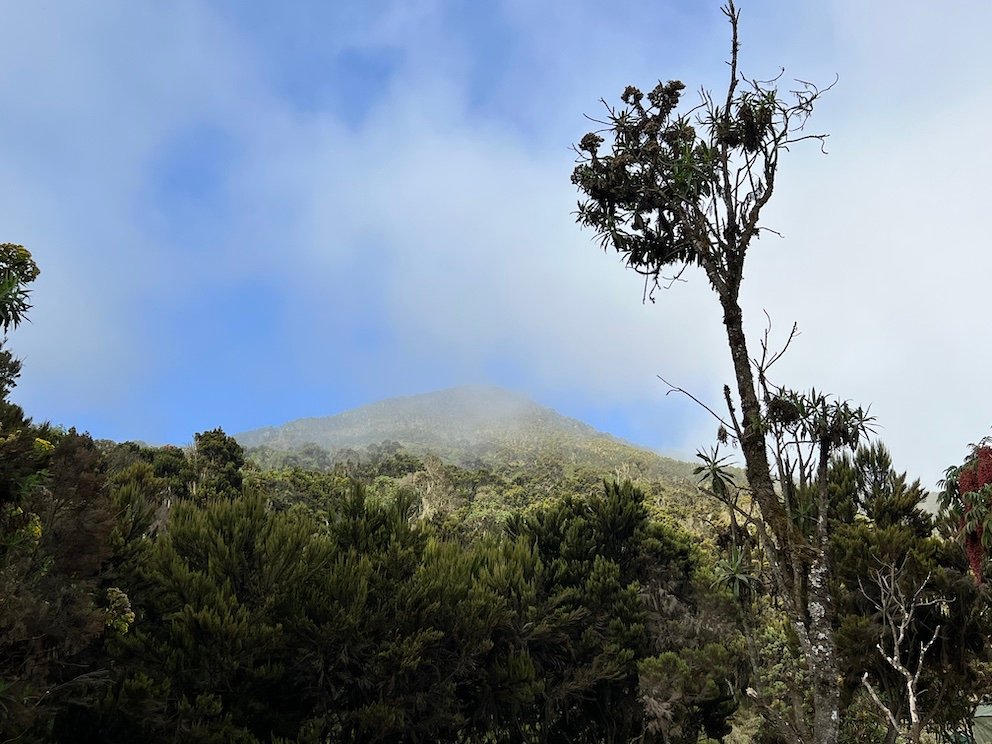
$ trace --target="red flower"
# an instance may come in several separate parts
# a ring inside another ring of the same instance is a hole
[[[981,585],[983,582],[983,571],[984,549],[981,542],[981,535],[982,531],[980,527],[976,532],[967,534],[965,540],[965,548],[969,563],[974,576],[976,584]]]
[[[981,489],[992,482],[992,447],[983,445],[975,449],[972,456],[958,472],[958,495],[965,516],[978,504],[975,498]],[[983,526],[980,522],[974,531],[965,533],[965,550],[977,584],[983,583],[983,564],[986,552],[982,543]],[[961,529],[965,530],[967,517],[963,516],[961,522]],[[986,511],[990,507],[990,503],[985,503]]]

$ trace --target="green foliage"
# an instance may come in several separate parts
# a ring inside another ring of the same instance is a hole
[[[142,540],[125,573],[135,617],[133,630],[112,644],[121,666],[131,670],[115,684],[112,713],[104,724],[116,740],[133,740],[171,725],[189,741],[223,740],[223,735],[248,740],[248,731],[288,731],[273,708],[291,692],[281,686],[286,645],[282,622],[300,583],[305,582],[311,525],[290,515],[269,515],[260,496],[231,499],[214,499],[203,508],[190,501],[177,504],[170,514],[167,529],[157,541]],[[140,689],[157,690],[142,705],[133,699]]]
[[[738,546],[731,546],[727,554],[718,559],[714,571],[716,575],[714,586],[722,586],[729,590],[736,600],[746,603],[761,585],[753,560],[748,551]]]
[[[643,574],[649,557],[644,548],[646,515],[640,495],[628,483],[621,487],[611,483],[603,494],[587,502],[571,496],[510,521],[509,532],[531,542],[544,563],[545,623],[551,622],[545,642],[532,651],[545,678],[544,700],[548,713],[544,725],[564,736],[583,741],[623,740],[639,729],[642,715],[637,698],[637,660],[651,652],[645,611],[640,602],[638,577]]]
[[[839,737],[839,744],[860,744],[864,742],[885,742],[890,734],[888,724],[880,715],[875,703],[871,700],[867,692],[862,688],[855,692],[845,711]]]
[[[627,266],[658,284],[662,272],[671,266],[676,276],[684,266],[700,265],[715,289],[736,296],[747,248],[757,233],[760,213],[772,194],[780,153],[795,141],[816,137],[800,133],[821,92],[806,82],[786,96],[779,93],[776,79],[764,81],[737,77],[737,12],[732,2],[722,9],[732,23],[733,37],[727,97],[719,99],[702,90],[701,103],[679,111],[685,85],[680,81],[660,82],[646,94],[631,84],[620,95],[621,106],[606,105],[604,129],[586,134],[574,148],[578,158],[571,180],[581,192],[576,221],[595,230],[604,248],[612,247],[623,256]]]
[[[22,246],[4,242],[0,247],[0,328],[5,333],[16,326],[25,319],[27,311],[32,307],[28,301],[30,293],[26,286],[37,278],[40,272],[29,251]]]
[[[970,445],[969,455],[961,465],[951,467],[946,470],[939,499],[941,528],[945,534],[952,535],[963,543],[975,581],[979,584],[983,583],[988,554],[992,544],[992,472],[992,440],[986,438],[977,444]]]
[[[190,479],[190,496],[197,499],[224,498],[232,498],[241,494],[243,479],[241,470],[245,463],[244,450],[233,437],[227,436],[221,428],[196,434],[189,463],[192,473]]]
[[[0,736],[23,741],[368,741],[601,742],[651,736],[641,700],[651,664],[685,642],[683,688],[694,690],[674,715],[682,730],[722,731],[731,707],[722,692],[728,684],[702,672],[703,659],[730,658],[689,628],[695,602],[706,601],[686,539],[650,518],[661,491],[646,497],[629,483],[600,486],[603,468],[582,461],[586,438],[501,439],[492,466],[457,467],[432,455],[412,456],[395,442],[331,454],[311,445],[301,449],[299,462],[314,467],[261,470],[246,461],[241,446],[219,428],[196,435],[191,449],[94,442],[87,436],[33,425],[6,397],[21,370],[18,362],[4,350],[0,372]],[[594,438],[601,464],[645,478],[657,460],[605,438]],[[5,328],[20,321],[32,273],[29,253],[10,250],[18,285],[7,293]],[[540,413],[540,425],[554,431],[557,422]]]
[[[920,484],[895,471],[886,448],[876,443],[833,458],[828,464],[826,499],[830,521],[828,525],[831,599],[835,610],[834,635],[837,642],[842,740],[888,736],[885,718],[867,695],[861,678],[868,671],[869,680],[898,719],[909,720],[906,680],[877,651],[887,623],[878,608],[883,588],[876,580],[880,574],[896,576],[900,587],[920,601],[899,651],[902,661],[915,670],[924,644],[937,635],[924,660],[918,686],[922,721],[935,730],[955,730],[970,716],[974,705],[988,690],[988,623],[986,599],[968,578],[968,562],[958,543],[935,534],[933,517],[923,507],[927,494]],[[740,625],[748,637],[747,651],[752,669],[750,704],[763,714],[762,738],[788,741],[802,734],[812,713],[809,672],[803,660],[801,642],[781,608],[769,566],[755,550],[757,542],[745,502],[737,501],[739,525],[732,522],[716,536],[720,551],[711,567],[713,589],[724,588],[734,597]],[[818,518],[820,498],[798,482],[792,491],[783,488],[783,498],[788,497],[796,525],[808,532]],[[699,472],[712,483],[723,475],[721,458],[715,453],[704,457]],[[724,500],[733,504],[734,493],[728,484]]]
[[[6,402],[8,396],[14,387],[21,371],[21,362],[14,357],[7,349],[3,348],[4,344],[4,340],[0,338],[0,400],[4,401],[4,405],[9,405]]]
[[[3,582],[10,599],[0,610],[7,653],[0,675],[8,736],[45,740],[321,741],[465,741],[510,742],[693,741],[728,737],[734,716],[750,729],[741,690],[754,685],[784,722],[795,707],[784,703],[809,685],[795,635],[767,592],[766,567],[748,551],[744,525],[724,555],[709,554],[726,523],[707,541],[692,540],[655,514],[672,492],[645,493],[628,482],[587,485],[592,473],[578,465],[516,473],[512,481],[486,468],[470,470],[383,447],[375,458],[386,474],[356,460],[319,473],[291,468],[263,471],[239,460],[240,448],[218,429],[197,438],[198,451],[93,443],[87,436],[35,428],[22,419],[12,442],[30,442],[4,476],[21,512],[6,521]],[[877,446],[831,464],[832,539],[844,680],[845,730],[853,736],[878,726],[859,689],[858,678],[866,658],[889,700],[899,701],[898,682],[872,653],[879,631],[859,582],[876,562],[907,554],[907,580],[929,574],[933,593],[951,598],[948,618],[921,613],[915,639],[942,623],[924,702],[935,726],[951,727],[966,714],[976,693],[984,688],[986,622],[960,546],[933,536],[920,487],[893,473],[887,454]],[[424,503],[440,494],[452,503],[430,515]],[[714,454],[711,463],[731,489],[736,481]],[[742,619],[757,628],[746,645],[737,623]],[[757,738],[774,741],[776,728],[766,722]],[[349,479],[349,467],[368,484]]]
[[[564,609],[585,611],[590,616],[577,640],[570,641],[570,654],[609,676],[583,691],[571,677],[554,682],[582,694],[573,716],[566,707],[554,729],[566,732],[575,721],[597,724],[592,741],[626,740],[638,732],[665,742],[678,731],[686,742],[704,731],[712,735],[729,730],[726,721],[736,707],[736,693],[741,682],[739,637],[730,627],[702,614],[702,608],[713,609],[722,603],[696,575],[696,559],[684,536],[651,520],[642,494],[628,482],[607,484],[601,494],[588,498],[567,497],[510,520],[510,532],[529,536],[546,562],[546,576],[562,600],[555,602]]]
[[[559,454],[547,447],[549,441],[543,433],[535,433],[533,440],[522,441],[470,465],[459,465],[434,455],[415,456],[393,441],[358,450],[350,449],[326,453],[333,465],[320,471],[309,469],[300,451],[280,452],[266,447],[249,450],[250,464],[244,476],[269,494],[275,508],[287,508],[295,502],[322,509],[337,509],[329,495],[341,490],[350,479],[362,481],[373,498],[388,498],[402,491],[412,491],[419,499],[419,514],[432,520],[447,535],[469,541],[486,534],[498,533],[514,512],[570,495],[592,497],[601,491],[603,479],[631,480],[644,494],[647,507],[655,519],[667,519],[695,532],[709,532],[712,521],[721,519],[717,504],[698,498],[690,465],[669,460],[603,437],[604,448],[594,454],[573,447],[566,436],[556,446],[566,448]]]
[[[185,741],[480,741],[623,741],[644,731],[639,663],[672,647],[676,615],[689,612],[695,563],[686,539],[651,522],[641,494],[629,485],[610,485],[589,502],[571,496],[511,519],[515,535],[494,534],[468,542],[444,538],[430,523],[416,518],[418,501],[410,492],[373,499],[361,485],[324,495],[333,508],[319,512],[319,504],[273,511],[259,492],[233,498],[179,501],[157,528],[168,480],[157,475],[146,453],[110,476],[109,497],[119,515],[107,537],[116,554],[107,559],[107,609],[99,615],[112,668],[111,680],[54,715],[52,729],[107,742],[180,738]],[[684,683],[696,687],[677,714],[690,727],[718,730],[732,707],[712,693],[727,686],[702,672],[702,659],[720,656],[704,644],[686,654],[691,665]],[[645,587],[662,592],[681,609],[660,611],[645,604]],[[652,636],[663,620],[670,623],[664,638]]]
[[[17,493],[19,505],[8,504],[0,528],[0,701],[0,736],[30,741],[47,738],[55,719],[101,682],[101,674],[90,663],[108,626],[126,619],[126,595],[101,592],[104,562],[110,557],[113,514],[105,486],[102,458],[91,439],[72,430],[62,435],[22,423],[35,447],[13,453],[15,467],[5,468],[1,476],[9,492]]]
[[[245,490],[264,493],[267,497],[270,508],[279,511],[284,511],[294,507],[307,509],[316,514],[333,514],[337,512],[340,500],[337,495],[346,491],[351,481],[347,476],[336,472],[317,472],[294,467],[269,470],[259,470],[249,467],[244,473]]]
[[[923,507],[927,494],[917,481],[911,482],[893,470],[890,456],[880,444],[859,448],[855,455],[834,460],[830,472],[831,499],[847,505],[831,531],[835,581],[834,596],[838,611],[838,644],[841,651],[845,701],[857,700],[862,687],[860,677],[865,671],[898,718],[909,718],[904,678],[883,659],[876,649],[885,619],[877,613],[880,586],[871,579],[881,571],[894,571],[899,584],[910,594],[922,587],[917,610],[900,652],[906,664],[915,669],[920,648],[938,632],[935,642],[927,655],[919,683],[921,712],[924,722],[940,727],[953,726],[970,716],[976,699],[987,692],[987,683],[981,671],[989,653],[987,641],[989,628],[984,598],[967,576],[967,565],[959,545],[933,534],[933,520]],[[936,599],[947,600],[927,605],[921,603]]]
[[[697,648],[690,647],[677,651],[669,651],[642,661],[639,665],[641,692],[649,715],[648,732],[660,735],[662,741],[697,741],[701,734],[712,739],[722,739],[732,731],[728,720],[737,708],[736,691],[733,686],[740,664],[740,650],[725,642],[713,642]]]
[[[729,660],[740,654],[732,644],[718,654],[717,628],[696,609],[715,606],[708,579],[696,577],[696,558],[685,537],[651,519],[657,501],[629,485],[599,485],[597,494],[528,498],[526,476],[512,484],[487,470],[465,470],[431,459],[404,473],[401,450],[388,451],[379,460],[393,476],[367,471],[369,487],[349,487],[345,472],[265,471],[240,466],[237,450],[220,431],[197,442],[201,452],[94,443],[71,432],[33,450],[27,490],[40,499],[42,482],[59,486],[44,567],[62,578],[63,591],[88,591],[89,604],[76,602],[85,622],[67,655],[83,678],[54,677],[63,688],[11,733],[114,742],[178,737],[190,741],[519,741],[619,741],[638,735],[660,737],[664,730],[644,714],[646,695],[661,695],[650,659],[674,653],[684,671],[679,699],[669,717],[682,732],[724,732],[742,679]],[[524,512],[499,500],[502,517],[471,534],[448,524],[506,488]],[[428,486],[464,495],[444,520],[423,520],[423,490]],[[61,531],[69,521],[80,526],[77,535]],[[30,690],[19,680],[13,696]]]

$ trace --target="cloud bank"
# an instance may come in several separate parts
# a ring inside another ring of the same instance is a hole
[[[10,340],[27,365],[17,398],[34,416],[82,426],[98,436],[177,442],[218,423],[233,431],[339,410],[374,399],[470,382],[506,384],[619,434],[684,456],[710,441],[714,424],[692,405],[666,397],[657,373],[713,402],[730,370],[717,309],[698,275],[643,305],[641,284],[574,226],[570,144],[587,130],[599,97],[614,98],[629,81],[648,87],[660,77],[717,87],[723,82],[727,27],[715,4],[620,2],[607,16],[597,4],[498,2],[472,12],[442,2],[296,4],[290,9],[188,1],[167,5],[117,2],[81,9],[69,3],[28,4],[9,9],[10,64],[0,74],[3,239],[27,244],[42,266],[31,323]],[[802,8],[771,1],[742,4],[745,69],[764,75],[786,65],[790,74],[837,83],[813,123],[830,134],[828,157],[801,147],[788,158],[767,221],[786,238],[763,237],[750,258],[743,297],[756,334],[768,312],[783,333],[796,320],[804,333],[779,370],[782,383],[818,387],[872,406],[898,465],[930,482],[991,424],[982,389],[988,359],[983,285],[991,260],[982,226],[987,155],[977,139],[992,103],[979,29],[988,27],[992,10],[966,3],[856,4],[842,1]]]

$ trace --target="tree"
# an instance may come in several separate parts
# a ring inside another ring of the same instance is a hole
[[[108,589],[103,583],[102,566],[111,553],[112,510],[105,491],[102,459],[91,438],[71,430],[65,433],[45,424],[35,426],[20,407],[7,400],[21,371],[21,364],[4,346],[6,335],[0,336],[0,740],[51,740],[53,719],[83,690],[99,681],[100,671],[91,664],[92,654],[113,615],[104,604]],[[29,252],[20,245],[0,244],[0,333],[5,334],[27,318],[29,292],[27,287],[40,273]],[[126,595],[115,587],[113,597],[123,612],[127,602]]]
[[[643,493],[629,482],[604,484],[600,493],[587,496],[566,496],[516,514],[508,520],[507,531],[532,542],[542,565],[527,648],[540,674],[542,713],[535,728],[543,741],[614,742],[637,740],[647,742],[696,741],[701,732],[716,738],[729,732],[728,719],[735,709],[735,672],[740,660],[734,634],[713,628],[712,617],[703,617],[713,598],[704,583],[697,582],[698,560],[684,534],[650,519]]]
[[[876,717],[877,737],[891,743],[900,735],[902,721],[911,719],[914,704],[924,724],[946,704],[946,691],[964,682],[942,652],[949,649],[951,633],[934,605],[904,607],[910,613],[896,616],[898,593],[918,589],[933,593],[938,583],[946,585],[948,577],[940,563],[939,541],[932,536],[932,519],[922,506],[927,494],[918,481],[908,482],[905,475],[895,473],[887,449],[877,443],[831,462],[830,489],[834,504],[831,555],[841,669],[844,679],[841,691],[843,708],[860,705],[868,713],[882,711],[882,719]],[[889,657],[913,666],[919,675],[908,688],[903,674],[889,662]],[[892,622],[901,627],[902,637],[892,646]],[[856,715],[845,716],[843,729],[850,734]],[[923,646],[938,644],[928,657],[917,653]],[[955,622],[964,625],[963,617],[954,617]],[[944,685],[940,679],[947,678],[951,685]],[[943,633],[934,633],[940,625]]]
[[[26,286],[37,278],[40,272],[29,251],[19,244],[3,243],[0,247],[0,328],[5,333],[25,319],[25,314],[31,307],[28,301],[30,293]]]
[[[911,643],[910,639],[918,613],[929,607],[947,607],[946,598],[929,596],[929,574],[918,587],[903,587],[902,567],[889,563],[871,571],[870,578],[874,585],[872,593],[862,587],[863,593],[877,611],[882,627],[876,647],[879,654],[892,669],[901,676],[908,709],[909,726],[904,735],[913,743],[919,742],[922,731],[920,700],[925,688],[921,687],[920,679],[927,665],[926,655],[939,637],[942,626],[938,622],[929,637],[918,644]],[[894,730],[900,731],[901,726],[892,705],[884,702],[871,682],[869,672],[863,673],[862,682],[874,702],[886,716]]]
[[[189,458],[192,471],[190,482],[190,496],[201,500],[214,497],[233,498],[241,494],[243,482],[242,468],[245,464],[244,450],[233,437],[228,436],[221,428],[195,434],[193,448]]]
[[[986,438],[976,445],[971,445],[969,455],[961,466],[951,467],[946,470],[939,502],[944,522],[963,541],[972,573],[976,584],[981,585],[984,580],[984,570],[988,551],[992,544],[992,439]]]
[[[36,469],[30,453],[35,449],[35,437],[22,409],[9,401],[8,397],[21,373],[21,362],[4,347],[6,340],[5,334],[25,319],[25,315],[30,306],[27,301],[29,294],[27,287],[40,273],[29,252],[20,245],[4,243],[0,245],[0,332],[5,335],[0,335],[0,529],[9,515],[5,511],[16,506],[21,494],[24,479]]]
[[[612,137],[608,145],[600,132],[587,133],[575,148],[579,159],[571,179],[584,196],[578,207],[577,222],[596,231],[603,247],[617,250],[630,268],[644,276],[648,295],[692,266],[702,270],[719,301],[736,383],[736,402],[728,385],[724,389],[728,412],[721,420],[721,438],[731,437],[743,452],[749,494],[761,511],[753,526],[769,559],[774,584],[799,643],[811,683],[813,711],[807,728],[795,732],[796,741],[836,742],[839,724],[838,657],[833,628],[834,610],[830,594],[828,465],[836,451],[856,445],[871,423],[865,412],[816,392],[799,394],[771,384],[767,373],[784,351],[772,352],[765,337],[760,358],[751,359],[739,299],[747,252],[766,229],[759,218],[775,191],[781,155],[805,139],[822,143],[825,135],[807,134],[804,127],[823,91],[803,81],[790,93],[779,92],[779,77],[769,81],[745,78],[738,72],[738,13],[732,0],[722,9],[731,24],[732,39],[727,92],[719,98],[703,90],[701,104],[682,113],[678,109],[685,86],[679,81],[660,83],[646,95],[632,85],[623,90],[620,107],[608,106],[603,132]],[[707,461],[714,473],[719,469],[716,455]]]
[[[102,568],[112,552],[114,513],[105,485],[102,458],[91,439],[72,430],[64,433],[25,425],[34,449],[23,451],[10,450],[8,440],[0,451],[0,485],[18,495],[16,504],[3,505],[5,512],[0,522],[0,661],[0,737],[30,741],[51,739],[54,720],[106,677],[98,654],[102,637],[109,629],[127,632],[127,596],[122,590],[108,585]]]

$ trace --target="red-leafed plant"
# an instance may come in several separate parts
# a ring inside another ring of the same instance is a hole
[[[992,440],[986,438],[976,445],[971,445],[971,453],[962,465],[946,469],[939,505],[946,516],[946,523],[955,526],[963,541],[968,560],[977,584],[983,583],[983,566],[987,553],[992,547],[992,461]]]

